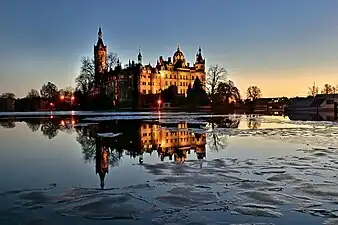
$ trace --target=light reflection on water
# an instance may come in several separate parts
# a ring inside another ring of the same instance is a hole
[[[250,222],[280,224],[296,224],[300,223],[317,224],[334,219],[338,214],[334,209],[338,201],[338,191],[335,191],[338,166],[337,124],[294,122],[282,117],[199,117],[195,115],[184,115],[183,119],[162,118],[158,119],[146,116],[137,120],[106,118],[106,122],[97,118],[69,117],[62,117],[9,120],[1,120],[0,137],[1,156],[0,161],[0,220],[1,224],[98,224],[113,223],[154,224],[176,223],[181,224],[216,224],[221,221],[236,224]]]

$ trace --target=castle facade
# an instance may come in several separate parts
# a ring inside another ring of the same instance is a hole
[[[188,88],[193,86],[195,80],[199,79],[204,89],[205,87],[206,81],[205,60],[202,55],[201,47],[198,50],[195,61],[193,64],[188,63],[179,45],[178,46],[176,51],[173,55],[173,57],[168,57],[166,61],[162,56],[159,57],[155,66],[149,65],[143,65],[141,52],[140,50],[137,56],[137,62],[133,61],[128,63],[127,67],[122,68],[119,61],[115,72],[108,71],[107,64],[108,47],[104,45],[101,28],[99,28],[97,44],[94,46],[95,76],[110,76],[106,79],[108,90],[113,91],[116,101],[128,99],[132,97],[131,92],[136,91],[139,96],[146,95],[155,95],[160,93],[171,86],[177,86],[177,94],[186,96]]]

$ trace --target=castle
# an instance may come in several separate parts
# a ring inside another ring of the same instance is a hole
[[[129,61],[129,65],[125,68],[122,69],[120,62],[119,62],[114,72],[108,71],[107,64],[107,46],[104,45],[103,41],[101,28],[99,28],[97,44],[94,47],[95,73],[104,76],[108,76],[107,90],[114,92],[115,100],[118,101],[125,100],[132,97],[131,92],[136,91],[138,96],[147,95],[155,95],[160,93],[171,86],[176,86],[179,95],[186,96],[189,87],[192,87],[195,80],[199,79],[204,89],[206,83],[205,60],[202,55],[201,49],[199,47],[195,62],[192,66],[187,61],[179,45],[172,58],[170,56],[166,61],[161,55],[157,61],[156,66],[147,65],[143,65],[141,51],[139,51],[137,58],[137,63]]]

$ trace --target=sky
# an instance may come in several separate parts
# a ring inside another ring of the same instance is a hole
[[[36,0],[2,0],[0,4],[0,93],[13,92],[19,97],[24,97],[31,88],[38,89],[49,81],[53,82],[60,88],[75,86],[74,80],[79,73],[81,57],[93,55],[93,47],[97,40],[98,27],[102,27],[103,39],[109,51],[119,55],[123,63],[127,63],[129,59],[136,60],[139,46],[143,55],[143,62],[154,64],[161,54],[165,58],[173,55],[179,43],[188,61],[192,63],[200,44],[207,66],[217,64],[228,70],[229,78],[234,81],[244,97],[248,86],[255,85],[260,88],[264,97],[293,96],[306,96],[311,85],[315,82],[321,88],[325,83],[338,84],[338,0],[214,0],[210,1],[198,0],[174,0],[168,1],[148,0],[142,1],[128,0],[60,0],[56,1]]]

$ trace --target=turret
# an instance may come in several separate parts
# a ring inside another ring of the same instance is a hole
[[[97,43],[98,44],[94,45],[94,51],[95,69],[95,73],[96,75],[100,74],[104,74],[107,70],[107,46],[104,45],[102,37],[102,31],[100,26],[98,33],[98,38]]]
[[[142,65],[142,56],[140,48],[139,49],[138,58],[137,56],[138,60],[138,64]]]
[[[205,68],[205,59],[203,59],[202,53],[201,51],[201,47],[199,47],[198,52],[196,55],[195,69],[198,70],[203,70],[204,72]]]

